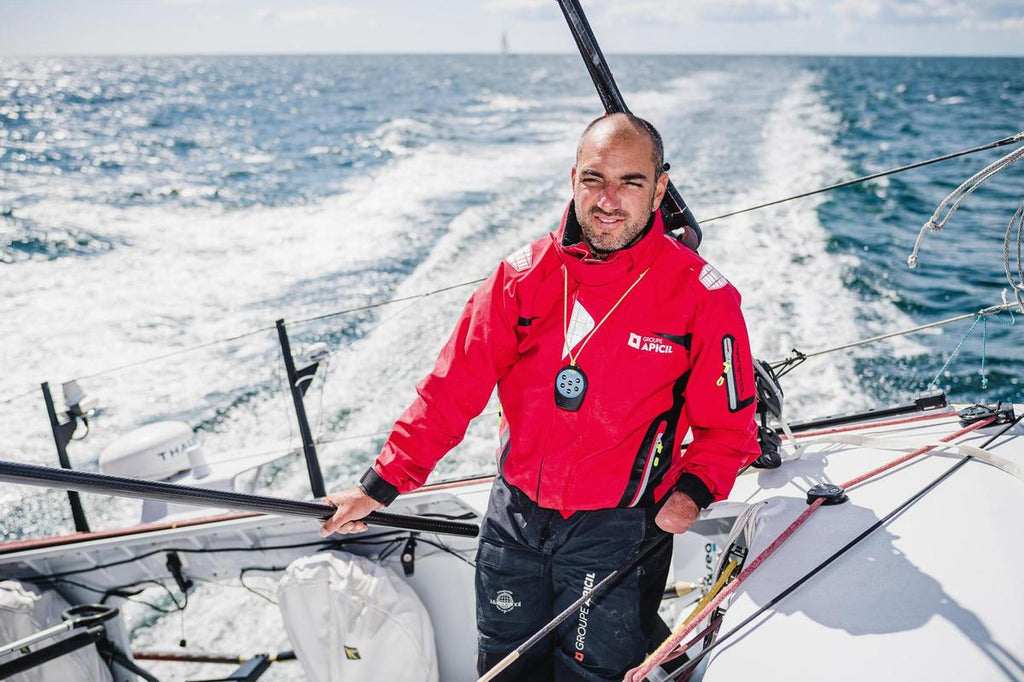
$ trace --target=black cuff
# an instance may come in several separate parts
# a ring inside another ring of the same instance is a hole
[[[714,497],[702,479],[691,473],[683,473],[680,477],[673,490],[682,492],[687,495],[702,509],[706,508],[714,501]]]
[[[381,476],[371,467],[364,473],[359,482],[359,488],[370,497],[386,506],[392,503],[400,493],[397,488]]]

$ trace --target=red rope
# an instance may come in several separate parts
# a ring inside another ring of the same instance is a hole
[[[895,459],[888,463],[871,470],[842,484],[842,488],[847,489],[881,473],[897,466],[911,459],[934,449],[936,445],[928,445],[913,451]],[[990,418],[977,422],[939,439],[939,441],[945,443],[950,442],[960,436],[980,428],[990,425],[996,418],[991,416]]]
[[[712,631],[717,629],[720,625],[724,616],[719,615],[710,620],[709,624],[703,630],[693,637],[681,648],[667,654],[663,662],[668,662],[683,655],[688,648],[698,641],[709,635]]]
[[[817,498],[749,565],[691,620],[690,624],[664,641],[642,664],[626,673],[623,682],[642,682],[652,669],[672,656],[677,656],[685,651],[699,638],[695,638],[676,650],[680,642],[702,622],[731,594],[801,526],[824,502],[824,498]],[[934,449],[937,445],[929,445],[918,449],[842,484],[843,489],[851,487],[913,458]],[[940,439],[941,442],[949,442],[967,433],[990,425],[996,418],[992,417],[975,423]]]

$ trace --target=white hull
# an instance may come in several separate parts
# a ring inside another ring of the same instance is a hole
[[[1024,517],[1024,482],[988,464],[972,460],[852,549],[711,654],[700,673],[710,682],[750,678],[762,681],[803,679],[860,680],[867,679],[991,680],[1024,679],[1024,593],[1013,579],[1024,559],[1024,536],[1015,530],[1015,520]],[[264,548],[258,552],[182,553],[186,577],[212,581],[237,577],[241,567],[255,564],[280,566],[317,550],[315,546],[277,547],[318,542],[318,524],[311,520],[236,514],[228,518],[197,520],[178,527],[156,525],[123,532],[0,545],[0,576],[41,577],[137,557],[133,560],[78,577],[93,586],[110,587],[153,578],[173,584],[166,566],[166,549]],[[723,533],[738,512],[751,504],[760,508],[748,564],[806,507],[806,491],[816,483],[846,481],[902,454],[872,447],[827,443],[811,433],[798,439],[810,443],[800,458],[771,471],[750,470],[739,478],[728,503],[714,506],[695,530],[715,533],[710,538],[690,533],[677,538],[675,580],[701,582],[709,576],[704,547],[713,542],[720,552]],[[930,453],[850,489],[848,503],[819,509],[732,597],[720,633],[724,633],[954,465],[960,456]],[[406,579],[425,604],[435,628],[441,681],[476,680],[473,575],[469,564],[442,550],[420,542],[413,574]],[[428,488],[399,498],[390,511],[416,514],[481,515],[486,507],[490,478]],[[872,429],[868,423],[845,433],[873,433],[930,443],[961,428],[953,412],[942,410],[902,424]],[[1019,425],[989,448],[1002,457],[1024,463],[1024,427]],[[423,535],[472,560],[475,540]],[[96,594],[65,584],[60,591],[73,603],[96,602]],[[979,445],[1001,428],[992,426],[965,436],[961,441]],[[349,550],[375,556],[381,547],[354,543]],[[126,633],[115,625],[112,635],[128,650]],[[398,551],[384,559],[401,576]],[[396,533],[387,529],[373,529],[359,539]],[[680,602],[666,606],[667,613],[685,610]]]

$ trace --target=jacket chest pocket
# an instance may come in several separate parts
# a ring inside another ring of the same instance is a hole
[[[549,314],[546,315],[520,316],[515,328],[518,354],[522,357],[526,357],[542,352],[546,355],[561,354],[564,346],[564,334],[561,324],[561,316],[556,318]]]

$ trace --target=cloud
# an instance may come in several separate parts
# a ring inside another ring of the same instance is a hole
[[[846,19],[853,22],[904,26],[927,24],[944,24],[969,29],[998,30],[1016,30],[1024,27],[1024,4],[1018,1],[1010,2],[1003,0],[974,0],[969,2],[965,0],[839,0],[836,4],[837,11]]]
[[[732,22],[786,22],[806,19],[811,16],[811,0],[709,0],[698,5],[697,12],[700,17],[711,21]]]
[[[608,23],[625,22],[637,24],[691,24],[695,21],[727,23],[791,22],[811,18],[811,0],[637,0],[629,3],[605,2],[600,14],[602,21]]]
[[[270,24],[304,24],[335,25],[351,21],[359,13],[355,8],[324,5],[302,7],[294,7],[287,9],[277,10],[264,8],[256,10],[254,15],[259,22]]]
[[[831,12],[838,14],[848,24],[869,24],[899,26],[928,25],[947,25],[965,29],[1010,31],[1024,28],[1024,3],[1019,0],[828,0],[668,0],[588,0],[585,10],[595,23],[644,25],[651,24],[691,24],[695,22],[734,23],[793,23],[824,16]],[[484,6],[487,10],[506,15],[513,19],[539,21],[559,21],[561,16],[550,0],[488,0]]]
[[[1024,16],[1018,16],[1016,17],[1008,17],[1000,19],[976,20],[971,19],[964,22],[964,27],[966,28],[989,31],[1024,32]]]
[[[201,26],[207,27],[219,25],[226,23],[226,18],[220,14],[200,13],[195,17],[195,21]]]
[[[862,22],[895,25],[916,24],[941,24],[956,23],[972,10],[970,5],[960,0],[840,0],[835,7],[841,15],[848,20]]]
[[[483,5],[486,10],[507,15],[512,19],[527,21],[543,20],[551,20],[562,16],[555,8],[552,0],[491,0]]]
[[[812,0],[633,0],[627,3],[620,0],[591,0],[585,9],[589,16],[603,23],[626,22],[636,24],[692,23],[694,19],[715,22],[743,23],[752,22],[788,22],[807,18],[811,15]],[[489,10],[507,14],[517,19],[530,20],[553,20],[559,17],[559,12],[552,12],[552,0],[491,0],[484,6]]]

